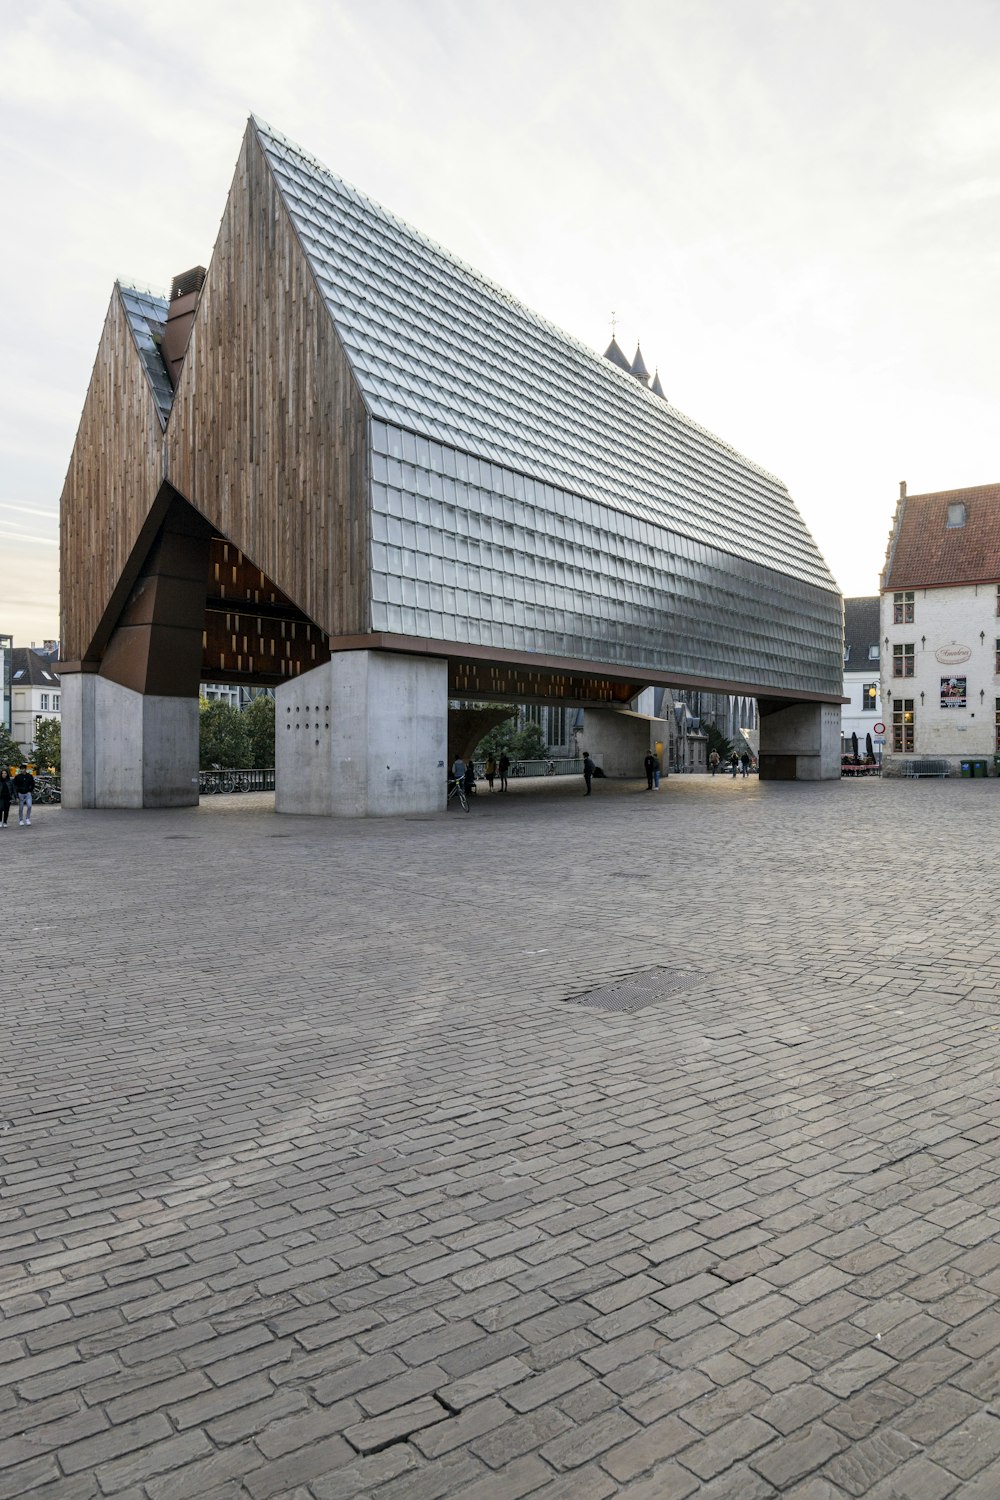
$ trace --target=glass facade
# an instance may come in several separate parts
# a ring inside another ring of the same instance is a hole
[[[356,191],[281,136],[255,121],[259,139],[373,418],[565,493],[590,497],[607,513],[616,511],[834,594],[837,587],[784,485],[613,365],[537,316],[504,291]]]
[[[160,352],[163,329],[169,306],[167,299],[139,287],[119,283],[118,288],[133,336],[135,340],[161,417],[165,424],[170,412],[173,393]]]
[[[372,422],[372,626],[374,630],[484,646],[768,685],[778,688],[841,692],[841,597],[609,507],[380,422]]]

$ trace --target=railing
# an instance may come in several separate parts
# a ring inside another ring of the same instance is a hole
[[[582,775],[583,767],[582,758],[552,758],[525,760],[512,760],[508,773],[509,778]],[[484,779],[484,761],[476,761],[474,767],[477,778]],[[495,774],[499,778],[499,769]]]
[[[204,770],[199,773],[199,795],[224,794],[233,794],[247,792],[266,792],[275,790],[275,772],[273,767],[266,769],[220,769]]]

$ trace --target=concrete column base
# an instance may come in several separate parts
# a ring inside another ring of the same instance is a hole
[[[607,776],[644,779],[643,761],[648,752],[660,743],[664,748],[660,751],[661,775],[667,774],[666,749],[669,742],[668,726],[665,720],[651,718],[621,709],[599,709],[587,708],[584,713],[584,726],[580,741],[580,752],[588,751]]]
[[[197,699],[145,695],[92,673],[63,674],[61,682],[62,804],[70,808],[159,808],[198,805],[198,750],[199,728]]]
[[[760,780],[831,780],[840,778],[841,713],[839,706],[819,703],[793,703],[784,707],[761,713],[759,769]]]
[[[329,661],[276,690],[276,811],[283,813],[351,817],[437,812],[445,808],[447,792],[448,672],[446,661],[384,652],[360,651],[336,653]]]

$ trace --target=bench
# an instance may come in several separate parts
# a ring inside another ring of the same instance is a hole
[[[904,777],[913,779],[932,776],[943,777],[949,776],[951,768],[949,762],[945,760],[929,759],[909,760],[904,763],[902,773]]]

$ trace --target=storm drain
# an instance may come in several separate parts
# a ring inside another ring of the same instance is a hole
[[[568,997],[568,1003],[611,1012],[631,1013],[671,998],[696,986],[702,977],[698,974],[672,971],[661,967],[655,967],[631,974],[606,985],[576,996]]]

